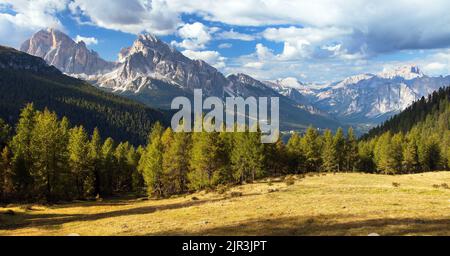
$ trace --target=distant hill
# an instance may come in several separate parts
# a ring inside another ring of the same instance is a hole
[[[164,123],[168,123],[168,117],[164,112],[149,108],[144,105],[122,97],[100,90],[83,81],[64,75],[55,67],[47,65],[43,59],[9,48],[0,46],[0,117],[13,125],[17,120],[20,110],[26,103],[33,102],[38,110],[47,107],[61,116],[67,116],[73,125],[82,125],[90,131],[98,127],[103,137],[109,136],[118,141],[129,141],[135,144],[144,143],[152,124],[158,120]]]

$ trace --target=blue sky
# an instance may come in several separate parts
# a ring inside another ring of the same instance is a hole
[[[0,0],[0,44],[16,47],[35,32],[46,27],[58,28],[75,39],[82,39],[105,59],[115,60],[120,49],[131,45],[139,32],[146,32],[155,34],[190,58],[203,59],[226,74],[243,72],[260,79],[273,79],[294,77],[302,81],[319,83],[339,80],[351,75],[370,72],[374,73],[406,64],[417,64],[428,75],[448,75],[450,71],[450,1],[442,0],[419,1],[415,0],[381,0],[377,1],[355,0],[317,0],[313,1],[263,0],[231,0],[227,1],[205,0],[95,0]]]

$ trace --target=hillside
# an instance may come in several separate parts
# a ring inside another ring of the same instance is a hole
[[[271,184],[264,181],[232,188],[223,194],[199,192],[195,194],[160,200],[107,200],[100,202],[81,202],[51,206],[29,205],[10,205],[0,211],[0,235],[66,235],[70,234],[89,235],[285,235],[359,235],[366,236],[371,233],[377,233],[381,235],[450,235],[450,220],[449,191],[444,184],[450,184],[450,172],[435,172],[419,174],[398,176],[350,173],[310,175],[302,179],[297,178],[294,185],[288,186],[279,179],[272,179]],[[232,191],[242,193],[241,197],[230,197]],[[4,214],[11,209],[15,215]]]
[[[443,127],[438,124],[439,120],[448,120],[450,117],[449,113],[450,109],[450,87],[446,87],[434,92],[427,97],[423,97],[417,101],[400,113],[396,115],[377,127],[369,131],[363,138],[371,138],[388,131],[393,133],[410,131],[413,127],[423,125],[427,118],[429,123],[433,123],[430,128],[438,129]]]
[[[161,111],[152,109],[128,99],[105,92],[93,87],[85,82],[65,75],[52,66],[48,66],[42,59],[8,48],[0,46],[0,117],[11,124],[16,123],[20,110],[26,103],[33,102],[36,108],[41,110],[47,107],[52,111],[56,111],[59,116],[67,116],[74,126],[81,124],[91,132],[97,126],[104,137],[111,137],[118,141],[126,140],[136,144],[141,144],[145,143],[150,126],[156,121],[166,122],[166,115]]]

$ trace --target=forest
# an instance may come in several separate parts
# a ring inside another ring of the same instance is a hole
[[[1,198],[2,202],[23,201],[56,202],[77,199],[90,199],[129,194],[159,198],[206,189],[219,189],[224,186],[251,182],[264,177],[313,172],[363,172],[393,174],[411,173],[450,169],[450,88],[446,88],[418,101],[406,110],[358,140],[350,127],[347,132],[340,128],[333,134],[330,129],[322,132],[310,126],[303,134],[293,133],[287,143],[260,144],[260,133],[240,132],[229,133],[223,132],[176,133],[157,122],[153,126],[144,145],[136,147],[128,142],[117,142],[110,138],[103,138],[97,128],[90,134],[82,125],[72,126],[66,117],[59,118],[57,114],[48,110],[39,111],[30,103],[22,111],[14,129],[0,120],[0,178]]]

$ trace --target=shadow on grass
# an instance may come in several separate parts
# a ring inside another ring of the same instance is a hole
[[[181,229],[171,230],[163,232],[147,234],[150,235],[192,235],[196,236],[209,235],[236,235],[251,236],[260,235],[283,236],[300,236],[333,235],[359,235],[366,236],[371,233],[377,233],[383,236],[416,235],[450,235],[450,218],[434,219],[406,218],[383,218],[358,221],[338,221],[341,219],[347,219],[353,217],[350,215],[323,215],[321,216],[301,217],[267,218],[263,219],[251,220],[227,226],[210,228],[206,227],[199,231],[195,232],[187,232]]]
[[[65,223],[77,221],[90,221],[114,217],[151,213],[157,211],[170,210],[200,205],[217,201],[224,200],[224,198],[217,199],[203,200],[193,201],[189,201],[178,203],[154,206],[147,206],[121,210],[90,214],[76,213],[78,214],[64,214],[26,213],[16,213],[13,215],[8,215],[2,214],[0,217],[0,230],[12,230],[25,227],[33,227],[52,228],[49,226],[57,226]],[[107,203],[103,204],[99,201],[98,205],[109,205],[112,203]],[[71,207],[77,207],[77,204],[72,204]]]

